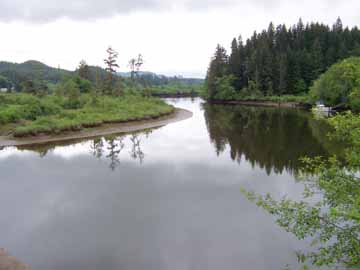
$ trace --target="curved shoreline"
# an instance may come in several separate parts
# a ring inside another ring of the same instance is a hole
[[[160,117],[156,119],[152,120],[135,121],[131,122],[115,124],[105,124],[100,127],[94,128],[90,128],[75,132],[67,132],[63,134],[59,135],[42,135],[33,137],[19,138],[15,138],[12,136],[0,136],[0,147],[21,146],[27,146],[31,145],[44,144],[54,142],[60,142],[73,140],[78,139],[83,139],[92,138],[114,134],[123,133],[129,133],[143,130],[165,126],[165,125],[185,120],[192,117],[193,113],[185,109],[175,108],[175,112],[174,112],[169,115]]]

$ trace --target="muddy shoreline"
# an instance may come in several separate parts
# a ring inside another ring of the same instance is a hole
[[[156,119],[151,120],[135,121],[125,123],[113,124],[105,124],[100,127],[90,128],[75,132],[68,132],[58,135],[42,135],[31,137],[20,138],[16,138],[12,136],[0,136],[0,147],[19,146],[26,146],[50,143],[53,142],[62,142],[69,141],[77,139],[84,139],[110,135],[113,134],[134,132],[148,129],[160,127],[169,124],[185,120],[192,117],[193,113],[187,110],[176,108],[174,112],[166,116],[163,116]]]

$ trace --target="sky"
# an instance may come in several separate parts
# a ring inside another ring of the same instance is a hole
[[[211,57],[218,43],[228,48],[233,38],[241,35],[245,41],[255,31],[265,30],[271,21],[277,24],[284,23],[290,26],[297,23],[300,17],[306,22],[317,21],[332,25],[339,16],[347,27],[360,26],[360,0],[352,0],[219,0],[100,0],[0,0],[0,60],[20,63],[29,60],[37,60],[51,66],[74,70],[83,58],[90,65],[104,66],[103,60],[108,46],[112,46],[119,54],[120,71],[128,71],[128,61],[140,53],[144,56],[145,63],[142,69],[170,76],[179,75],[186,77],[204,77]]]

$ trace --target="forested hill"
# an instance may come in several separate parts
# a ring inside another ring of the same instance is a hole
[[[7,78],[11,83],[12,81],[15,85],[17,81],[22,81],[26,79],[39,79],[55,83],[61,80],[64,75],[70,75],[72,72],[61,69],[51,67],[44,64],[38,61],[31,60],[20,64],[16,63],[7,62],[1,61],[0,64],[0,75]]]
[[[175,76],[171,77],[146,71],[140,71],[137,75],[146,81],[151,85],[155,86],[159,86],[170,83],[177,82],[190,86],[199,85],[204,83],[204,79],[194,78],[185,78],[181,76]],[[127,78],[131,77],[131,72],[118,72],[118,75],[122,77]]]
[[[75,76],[78,72],[78,70],[74,71],[70,71],[58,68],[54,68],[46,65],[38,61],[31,60],[23,63],[15,63],[0,61],[0,88],[10,88],[14,87],[16,91],[21,91],[23,83],[27,81],[41,81],[52,84],[57,84],[66,77]],[[200,85],[203,84],[204,79],[197,79],[178,77],[177,76],[171,77],[160,75],[150,72],[140,72],[138,76],[141,78],[140,82],[148,86],[158,86],[180,84],[186,86]],[[94,83],[98,80],[103,80],[106,76],[106,70],[97,66],[90,66],[86,65],[87,69],[87,79]],[[118,73],[117,75],[124,78],[129,78],[132,74],[124,72],[122,73]]]
[[[356,27],[351,29],[343,27],[340,17],[332,27],[319,23],[309,23],[305,25],[301,20],[295,25],[289,28],[285,25],[280,25],[276,27],[271,22],[268,28],[260,33],[256,33],[244,43],[241,37],[232,41],[230,55],[222,46],[218,45],[209,67],[206,80],[209,98],[226,99],[244,96],[298,94],[307,93],[313,81],[329,67],[338,61],[348,57],[360,55],[360,30]]]

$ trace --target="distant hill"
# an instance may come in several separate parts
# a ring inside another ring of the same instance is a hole
[[[21,63],[15,63],[0,61],[0,76],[7,78],[10,83],[16,88],[22,82],[25,80],[43,80],[52,83],[58,83],[65,76],[75,75],[76,71],[71,71],[48,66],[41,62],[32,60]],[[171,83],[179,83],[183,85],[195,85],[202,84],[204,80],[200,79],[185,78],[174,76],[176,77],[169,77],[151,72],[143,71],[138,74],[147,85],[156,85],[154,86],[165,85]],[[105,78],[106,72],[103,68],[96,66],[89,66],[90,76],[90,80],[95,82],[97,77],[101,80]],[[131,72],[119,72],[118,75],[124,78],[131,78]]]
[[[16,77],[30,79],[39,79],[51,82],[56,83],[62,79],[64,75],[71,75],[72,72],[65,70],[51,67],[44,64],[38,61],[31,60],[20,64],[16,63],[7,62],[1,61],[0,64],[0,74],[8,78],[11,82]]]

